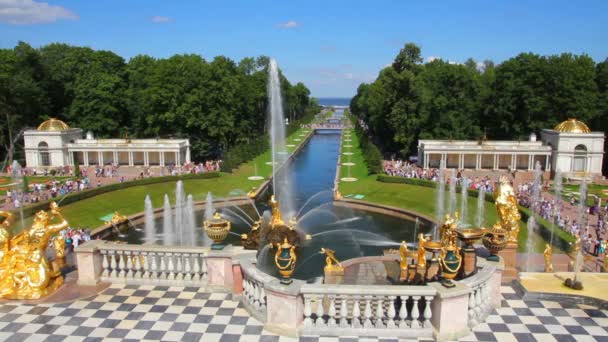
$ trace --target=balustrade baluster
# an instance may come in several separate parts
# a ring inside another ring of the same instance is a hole
[[[318,328],[323,328],[326,326],[325,321],[324,314],[323,299],[324,295],[320,295],[317,299],[317,307],[316,314],[317,318],[316,319],[315,326]]]
[[[125,258],[124,251],[117,251],[118,262],[118,266],[119,270],[118,277],[122,279],[123,278],[126,276],[125,267]]]
[[[156,279],[160,278],[158,262],[157,257],[157,253],[155,252],[149,252],[150,264],[150,269],[149,278],[152,279]]]
[[[469,301],[468,305],[469,309],[468,312],[469,323],[469,327],[472,327],[478,324],[475,315],[475,298],[474,289],[469,295]]]
[[[369,296],[365,296],[365,303],[366,301],[364,312],[365,320],[363,324],[364,329],[365,328],[372,328],[373,326],[372,322],[371,321],[372,316],[371,301],[371,297]]]
[[[360,328],[361,326],[361,314],[359,302],[359,297],[357,296],[353,296],[353,309],[352,316],[353,314],[352,321],[352,327],[355,328]]]
[[[130,251],[124,251],[123,254],[123,259],[125,259],[126,266],[125,267],[125,277],[128,278],[132,279],[133,277],[133,271],[132,252]]]
[[[183,254],[179,253],[177,254],[176,255],[176,279],[178,280],[182,280],[184,279],[183,268],[183,264],[182,260],[183,258]]]
[[[481,319],[482,312],[481,303],[482,305],[481,290],[481,286],[478,286],[475,290],[475,307],[474,311],[475,311],[476,318],[479,322],[480,317]]]
[[[144,251],[142,252],[141,253],[141,261],[142,271],[141,278],[143,279],[147,279],[150,277],[149,266],[149,261],[148,252]]]
[[[101,249],[100,251],[102,258],[102,269],[103,267],[102,277],[106,278],[109,277],[110,273],[109,267],[110,267],[108,259],[108,252],[109,251]]]
[[[399,328],[406,328],[410,325],[408,321],[407,301],[409,297],[410,296],[400,296],[401,306],[399,312],[400,321],[399,324]]]
[[[165,253],[161,252],[156,253],[158,254],[160,260],[160,264],[158,278],[161,279],[167,279],[167,272],[166,274],[167,269],[165,257]]]
[[[259,301],[260,295],[260,285],[256,282],[254,282],[254,297],[253,299],[254,305],[256,309],[260,309],[260,299]]]
[[[266,307],[266,294],[263,286],[260,285],[260,297],[259,299],[260,303],[260,307],[263,309],[267,308]]]
[[[141,259],[140,252],[136,251],[133,251],[132,262],[133,260],[133,267],[131,275],[132,278],[136,279],[140,279],[142,274],[141,269]]]
[[[193,281],[197,281],[201,280],[201,270],[200,263],[199,258],[200,260],[200,254],[195,254],[197,253],[193,254],[193,275],[192,279]]]
[[[189,281],[193,280],[192,279],[192,269],[190,261],[190,255],[189,253],[185,253],[183,254],[184,260],[184,280]]]
[[[431,325],[430,320],[432,316],[431,304],[433,299],[433,296],[424,296],[425,302],[425,307],[423,315],[424,319],[422,326],[425,327],[430,327]]]
[[[173,253],[165,253],[166,257],[168,261],[167,266],[168,275],[167,279],[170,280],[174,280],[175,278],[175,271]]]
[[[339,321],[339,326],[343,328],[349,327],[348,326],[348,308],[347,297],[348,296],[345,295],[341,296],[340,310]]]
[[[312,313],[311,304],[311,300],[310,295],[304,295],[304,319],[303,324],[305,328],[311,328],[313,322],[311,317]]]
[[[395,328],[396,326],[395,319],[396,321],[397,316],[395,305],[396,296],[388,296],[388,301],[389,301],[388,305],[387,320],[387,325],[386,323],[387,328]]]
[[[384,321],[383,323],[384,314],[384,310],[383,305],[384,297],[382,296],[378,296],[377,299],[377,303],[375,313],[375,327],[378,328],[385,328]]]
[[[335,296],[331,295],[328,295],[329,302],[328,317],[328,326],[331,327],[335,327],[336,325],[336,318],[335,320],[336,313],[335,300]]]
[[[118,269],[117,271],[118,266],[115,255],[116,251],[112,250],[110,252],[109,250],[110,260],[110,277],[115,278],[118,276]]]
[[[419,313],[418,303],[420,298],[422,298],[419,296],[412,296],[413,302],[413,306],[411,314],[412,320],[411,324],[412,328],[420,328]]]
[[[201,280],[206,280],[207,278],[207,260],[205,255],[203,254],[201,254],[201,260],[202,258],[201,267]]]

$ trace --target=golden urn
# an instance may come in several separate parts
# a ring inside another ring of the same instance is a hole
[[[221,243],[226,239],[231,227],[231,223],[227,220],[222,218],[220,214],[216,212],[211,220],[204,220],[204,229],[209,238],[211,238],[214,242],[211,248],[214,250],[220,250],[224,248],[225,244]]]
[[[296,247],[288,242],[287,238],[285,238],[282,244],[276,244],[275,263],[282,277],[281,283],[286,285],[292,282],[291,276],[295,269],[295,265],[297,260],[297,256],[295,252]]]
[[[499,256],[497,255],[501,250],[505,248],[509,238],[509,232],[501,227],[501,225],[497,223],[490,229],[486,233],[483,237],[482,240],[483,245],[489,250],[490,255],[486,260],[493,261],[499,261]]]

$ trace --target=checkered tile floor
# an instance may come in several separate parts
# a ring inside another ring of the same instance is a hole
[[[113,285],[100,294],[89,299],[61,304],[6,304],[0,305],[0,341],[95,341],[128,340],[229,342],[244,341],[295,341],[295,339],[277,336],[264,330],[261,323],[250,317],[239,303],[230,299],[230,295],[202,293],[196,288]],[[502,307],[496,310],[488,317],[487,322],[479,325],[471,335],[461,339],[465,341],[608,341],[608,312],[581,305],[566,305],[555,302],[539,301],[522,301],[520,296],[510,287],[502,287],[503,298]],[[301,337],[299,341],[314,342],[356,342],[358,338]],[[395,339],[380,339],[361,338],[357,341],[395,341]]]

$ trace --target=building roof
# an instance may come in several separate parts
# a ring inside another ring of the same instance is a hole
[[[591,131],[586,124],[574,118],[569,118],[569,119],[555,126],[554,130],[565,133],[590,133]]]
[[[50,119],[45,121],[38,126],[37,130],[40,131],[64,131],[70,129],[70,127],[64,122],[58,119],[52,118]]]

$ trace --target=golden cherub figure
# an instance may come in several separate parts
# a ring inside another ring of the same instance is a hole
[[[451,241],[455,239],[454,235],[458,225],[459,213],[455,212],[453,219],[449,213],[445,215],[445,220],[443,224],[440,228],[440,240],[443,246],[448,246]]]
[[[272,217],[271,226],[281,225],[285,223],[282,219],[278,201],[275,198],[274,194],[272,194],[269,203],[272,213]]]
[[[552,263],[552,249],[551,245],[547,243],[545,249],[543,253],[545,262],[545,272],[551,273],[554,272],[553,266]]]
[[[325,254],[326,258],[325,260],[326,264],[325,268],[328,269],[333,269],[339,267],[341,268],[342,266],[340,262],[335,256],[335,251],[331,249],[327,248],[321,248],[320,254]]]
[[[63,283],[63,279],[57,272],[51,272],[45,253],[51,237],[67,227],[68,223],[62,216],[56,203],[52,201],[49,212],[41,211],[35,214],[32,226],[18,234],[9,241],[9,247],[0,261],[0,298],[15,299],[38,299],[56,290]],[[55,218],[59,219],[59,223],[51,224],[51,221]]]

